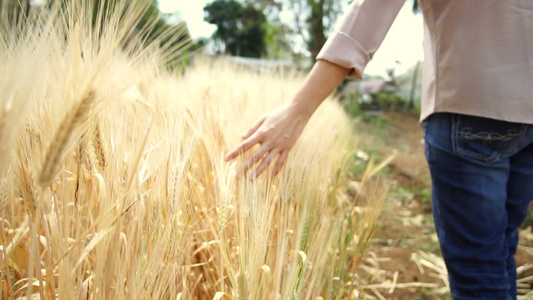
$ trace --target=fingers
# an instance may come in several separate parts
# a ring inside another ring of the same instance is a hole
[[[240,169],[237,173],[237,177],[239,177],[246,172],[255,165],[261,160],[261,162],[250,176],[249,178],[253,180],[263,173],[266,169],[276,158],[279,155],[275,165],[271,173],[272,177],[276,176],[281,170],[288,156],[289,151],[285,150],[281,152],[277,149],[271,149],[266,145],[262,145],[254,154],[245,161]],[[266,152],[269,154],[265,156]]]
[[[238,175],[239,175],[244,172],[245,172],[253,166],[261,159],[265,156],[265,154],[271,150],[266,144],[263,144],[254,154],[245,161],[241,169],[238,173]]]
[[[256,136],[256,137],[249,140],[245,140],[244,142],[239,145],[233,150],[227,154],[226,153],[225,160],[229,161],[235,158],[241,154],[247,151],[251,148],[256,144],[260,142],[260,137]],[[249,130],[242,134],[242,139],[247,139],[251,137],[264,122],[266,118],[266,116],[262,116]]]
[[[294,130],[294,124],[287,124],[286,112],[284,110],[275,114],[265,115],[262,117],[251,127],[246,132],[242,134],[243,142],[225,156],[226,161],[232,160],[253,148],[256,144],[260,144],[260,147],[252,153],[250,157],[245,161],[237,173],[237,178],[250,169],[257,165],[254,171],[250,174],[250,179],[254,179],[265,171],[277,157],[276,163],[272,171],[273,176],[279,173],[283,166],[288,155],[288,151],[292,147],[291,143],[292,139],[287,140],[287,138],[280,140],[280,136],[289,130],[289,134],[296,135],[300,132]]]
[[[266,116],[264,116],[260,118],[249,130],[242,134],[241,138],[245,139],[249,138],[252,134],[256,132],[259,127],[263,124],[266,118]]]
[[[284,150],[280,155],[279,158],[278,158],[273,171],[272,170],[272,175],[273,177],[277,175],[281,170],[288,156],[288,150]]]
[[[273,161],[278,154],[279,152],[280,151],[276,149],[272,149],[269,154],[264,158],[263,159],[261,163],[252,174],[251,173],[250,179],[254,179],[262,173]]]
[[[226,161],[229,161],[235,158],[241,154],[247,151],[251,148],[256,144],[260,142],[259,139],[260,137],[257,136],[253,138],[245,141],[239,145],[233,150],[226,155],[225,158]]]

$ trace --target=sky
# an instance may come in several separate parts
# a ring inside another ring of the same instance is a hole
[[[407,1],[397,17],[381,46],[365,70],[365,74],[385,76],[387,68],[395,68],[397,76],[403,73],[408,69],[418,61],[423,59],[423,51],[422,47],[423,33],[423,22],[421,13],[414,15],[411,10],[411,1]],[[203,7],[211,1],[207,0],[159,0],[160,10],[164,13],[173,13],[176,17],[185,21],[193,38],[208,37],[216,30],[216,26],[203,21],[204,14]]]
[[[203,0],[159,0],[159,8],[162,13],[177,13],[178,17],[186,22],[192,38],[205,37],[210,37],[212,33],[216,30],[216,26],[203,21],[204,16],[203,7],[211,1]]]

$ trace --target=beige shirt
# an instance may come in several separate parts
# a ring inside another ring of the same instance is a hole
[[[451,112],[479,116],[507,121],[533,124],[533,0],[419,0],[424,16],[425,38],[424,45],[425,57],[423,67],[423,87],[421,120],[436,112]],[[317,58],[331,62],[353,70],[352,76],[361,78],[365,67],[380,45],[405,0],[355,0],[344,16],[337,30],[329,38]]]

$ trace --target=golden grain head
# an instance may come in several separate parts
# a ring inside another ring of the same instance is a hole
[[[235,171],[242,162],[226,163],[222,154],[239,142],[240,133],[266,111],[287,101],[303,79],[295,74],[261,74],[235,65],[228,61],[196,58],[183,77],[163,66],[174,48],[143,47],[146,41],[134,27],[152,1],[132,1],[118,0],[113,12],[98,7],[96,17],[90,9],[93,1],[72,1],[31,16],[17,29],[0,20],[0,59],[6,59],[0,70],[10,75],[9,81],[0,80],[0,148],[0,174],[7,174],[0,182],[1,249],[0,266],[3,298],[32,297],[78,299],[308,299],[311,295],[328,299],[349,297],[349,290],[328,291],[334,282],[356,289],[349,274],[367,248],[377,213],[355,213],[356,202],[340,195],[348,183],[344,169],[352,142],[350,122],[335,100],[326,101],[308,125],[285,167],[276,178],[263,177],[253,182],[235,178]],[[368,181],[356,187],[359,197],[384,197],[367,186]],[[371,209],[376,212],[381,202],[374,199]],[[346,216],[356,216],[354,222],[344,222]],[[7,95],[17,95],[17,101],[12,101]],[[7,135],[11,142],[3,144]]]

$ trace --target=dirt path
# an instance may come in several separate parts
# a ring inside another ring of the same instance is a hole
[[[431,212],[431,181],[424,154],[424,150],[422,129],[418,124],[418,116],[410,114],[396,113],[389,113],[378,116],[370,122],[359,122],[356,127],[361,139],[360,148],[367,153],[384,158],[396,151],[397,156],[382,177],[386,186],[390,187],[391,191],[378,226],[374,244],[370,251],[364,268],[365,280],[370,284],[364,290],[369,299],[431,299],[451,299],[447,285],[446,271],[441,257],[437,238],[434,230]],[[533,248],[520,248],[517,257],[517,264],[526,268],[533,263]],[[526,279],[533,274],[533,269],[521,273],[520,278],[526,278],[523,284],[524,290],[533,288],[533,278]],[[533,239],[527,236],[532,231],[523,230],[522,239],[523,246],[533,247]]]

